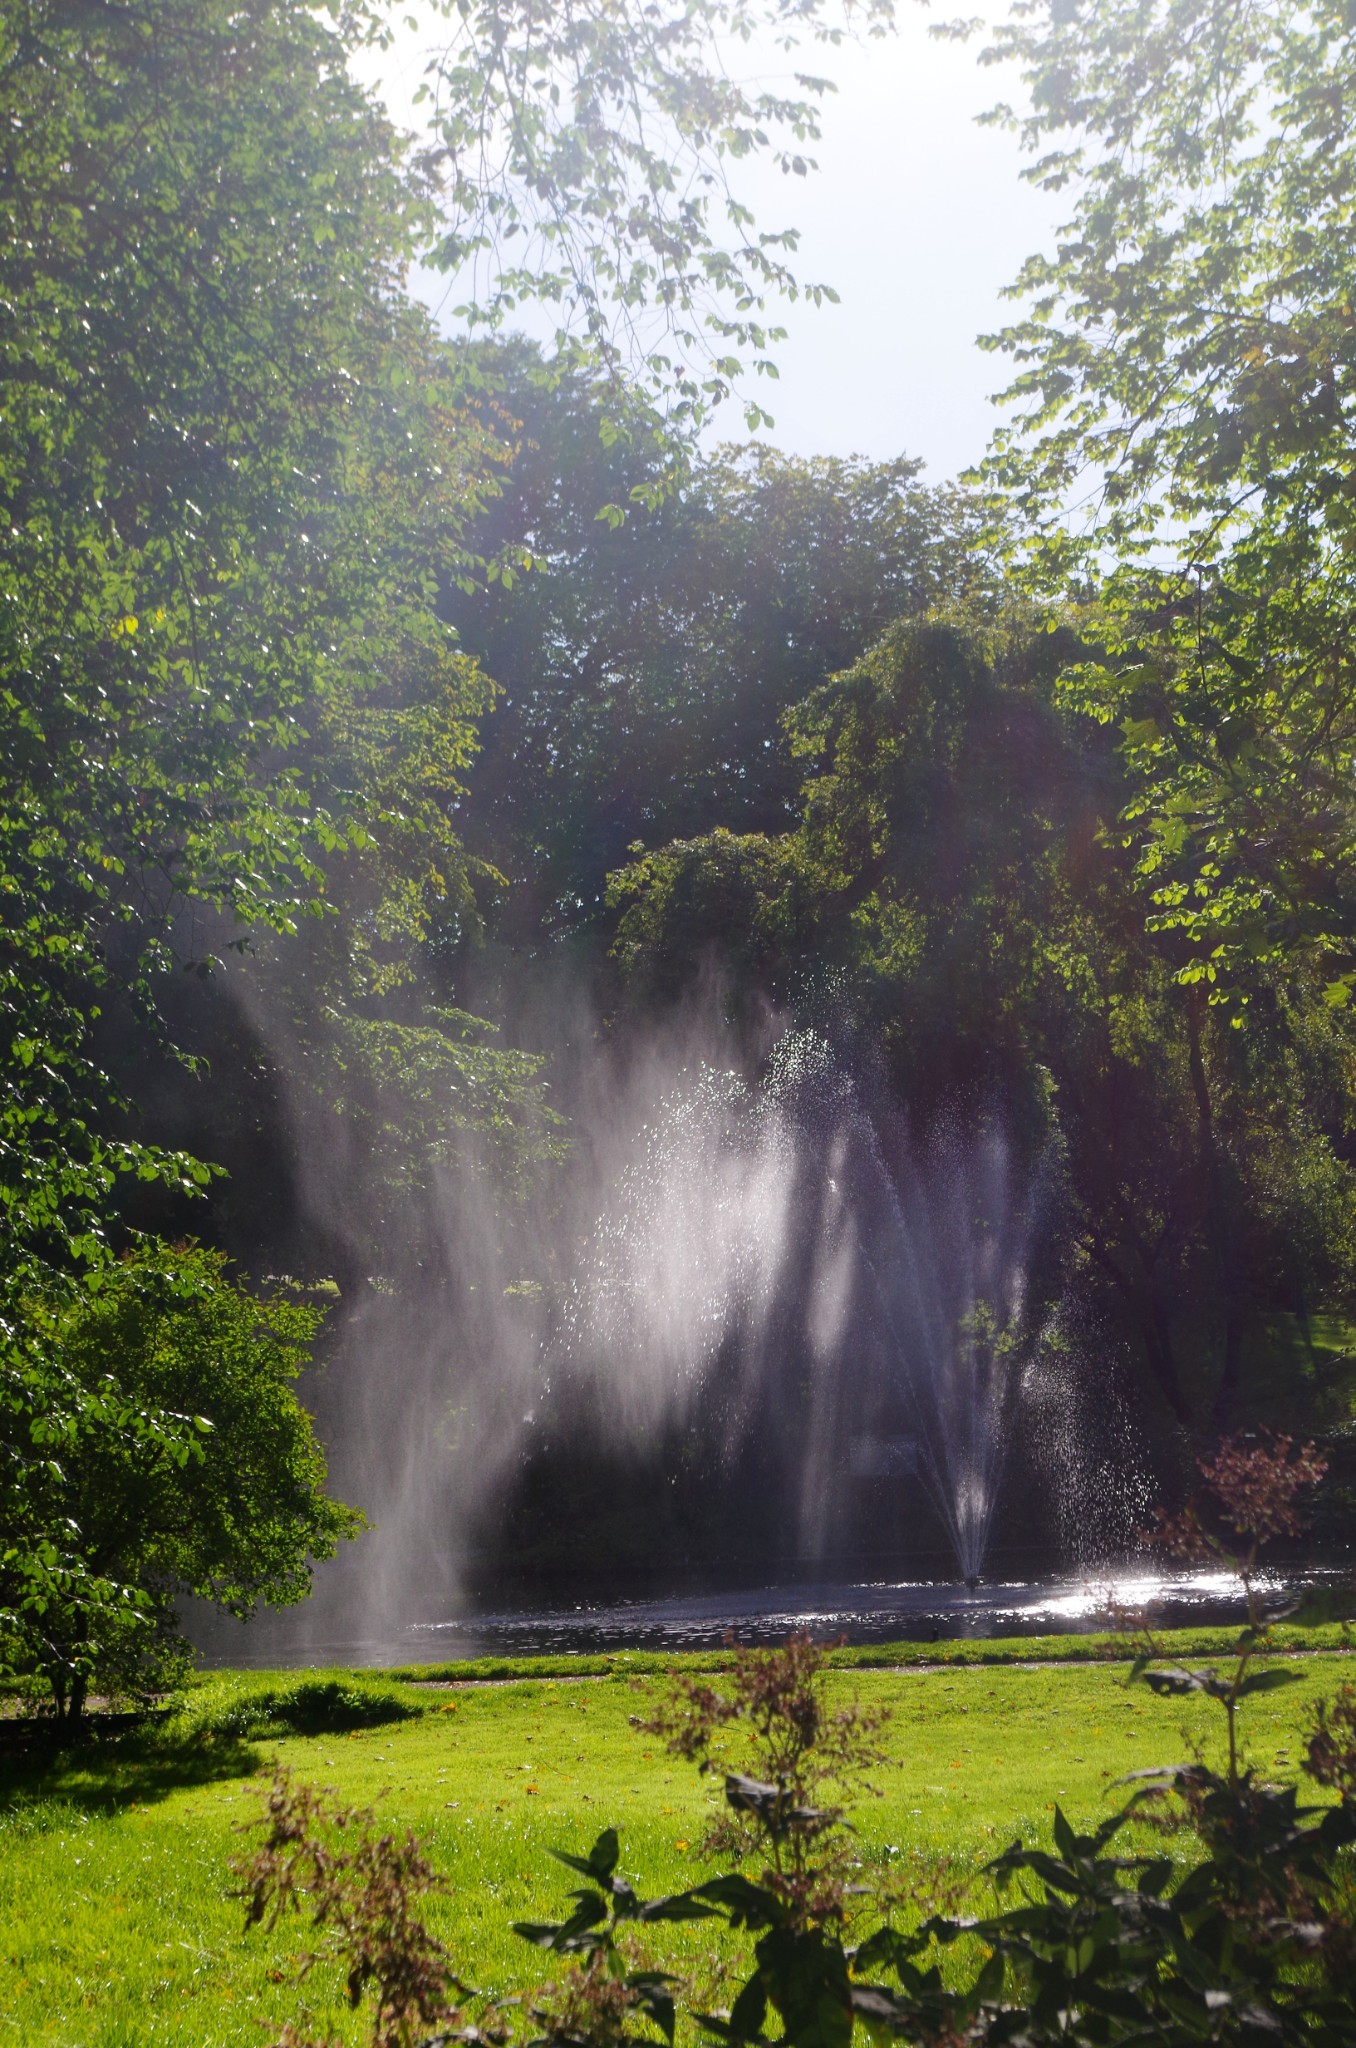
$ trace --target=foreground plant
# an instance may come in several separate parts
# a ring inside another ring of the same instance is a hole
[[[1356,1937],[1352,1915],[1352,1849],[1356,1837],[1356,1702],[1343,1698],[1311,1740],[1305,1769],[1341,1794],[1337,1806],[1300,1805],[1297,1791],[1244,1780],[1237,1788],[1198,1765],[1143,1775],[1151,1780],[1093,1832],[1079,1835],[1057,1809],[1052,1850],[1013,1846],[988,1867],[1000,1889],[1021,1888],[1021,1903],[983,1919],[933,1918],[911,1935],[883,1934],[859,1949],[855,1965],[893,1968],[899,1989],[880,1990],[879,2018],[895,2034],[920,2042],[1141,2044],[1240,2043],[1350,2044],[1356,2022]],[[1180,1882],[1169,1856],[1108,1853],[1124,1825],[1169,1793],[1179,1795],[1202,1854]],[[978,1938],[991,1953],[971,1985],[956,1994],[945,1990],[929,1951],[948,1948],[963,1937]]]
[[[921,2041],[1046,2042],[1351,2042],[1356,2021],[1356,1931],[1351,1850],[1356,1842],[1356,1697],[1348,1686],[1316,1710],[1303,1768],[1311,1779],[1339,1796],[1336,1806],[1301,1805],[1298,1787],[1266,1785],[1240,1763],[1239,1714],[1245,1700],[1297,1681],[1295,1670],[1254,1664],[1270,1648],[1273,1626],[1295,1608],[1268,1606],[1259,1576],[1262,1553],[1271,1541],[1303,1533],[1302,1498],[1323,1480],[1325,1460],[1284,1436],[1258,1443],[1235,1434],[1199,1465],[1202,1487],[1176,1516],[1160,1512],[1155,1540],[1183,1559],[1226,1564],[1243,1582],[1248,1614],[1229,1669],[1160,1667],[1163,1648],[1145,1622],[1137,1630],[1129,1676],[1169,1699],[1198,1693],[1220,1704],[1227,1723],[1228,1763],[1222,1776],[1201,1760],[1132,1774],[1139,1782],[1127,1804],[1088,1835],[1079,1835],[1056,1809],[1052,1852],[1014,1844],[988,1868],[1000,1890],[1036,1882],[1020,1906],[980,1921],[934,1918],[909,1938],[883,1932],[859,1949],[855,1964],[893,1967],[901,1992],[887,2009],[890,2026]],[[1115,1838],[1134,1817],[1163,1818],[1172,1799],[1203,1853],[1181,1881],[1169,1856],[1109,1854]],[[932,1941],[946,1948],[968,1932],[992,1952],[966,1992],[952,1996],[917,1960]]]
[[[636,1724],[703,1771],[723,1770],[726,1812],[709,1830],[702,1848],[737,1865],[757,1853],[764,1864],[757,1880],[733,1868],[681,1894],[646,1903],[614,1872],[619,1850],[616,1830],[604,1831],[587,1858],[552,1852],[590,1881],[574,1894],[575,1912],[560,1925],[517,1924],[516,1931],[543,1948],[578,1959],[569,1977],[532,2006],[548,2041],[576,2048],[611,2048],[637,2021],[647,2021],[671,2042],[675,2020],[672,1978],[633,1968],[627,1941],[645,1922],[723,1918],[734,1932],[755,1936],[753,1967],[727,2014],[693,2013],[703,2031],[727,2041],[762,2040],[770,2011],[780,2017],[786,2042],[847,2043],[853,2027],[853,1996],[843,1935],[854,1867],[845,1809],[824,1799],[856,1790],[879,1753],[874,1740],[882,1719],[853,1704],[834,1708],[827,1701],[825,1651],[803,1635],[772,1651],[734,1647],[733,1666],[725,1689],[677,1674],[653,1713]]]
[[[538,1993],[528,2004],[532,2016],[542,2030],[540,2040],[569,2048],[608,2048],[633,2038],[631,2028],[647,2021],[672,2044],[675,2026],[674,1976],[635,1966],[634,1936],[644,1924],[710,1918],[714,1909],[693,1892],[644,1901],[617,1871],[619,1840],[615,1828],[602,1831],[585,1857],[557,1850],[552,1855],[587,1881],[573,1892],[573,1910],[562,1923],[517,1922],[513,1930],[533,1945],[570,1959],[565,1978]]]
[[[516,1923],[520,1936],[565,1961],[563,1978],[524,2002],[536,2048],[603,2048],[675,2036],[682,1983],[644,1965],[636,1946],[647,1925],[718,1917],[752,1948],[728,2010],[707,2011],[684,1999],[692,2025],[727,2048],[848,2048],[856,2031],[925,2048],[1036,2048],[1075,2043],[1091,2048],[1187,2048],[1200,2043],[1349,2048],[1356,2034],[1356,1690],[1347,1687],[1315,1712],[1302,1769],[1335,1800],[1301,1805],[1297,1788],[1266,1785],[1245,1769],[1218,1775],[1199,1762],[1138,1774],[1126,1804],[1086,1834],[1056,1810],[1050,1847],[1011,1846],[986,1867],[998,1893],[997,1910],[981,1917],[925,1910],[915,1926],[890,1925],[889,1883],[874,1897],[852,1843],[847,1804],[877,1756],[875,1717],[827,1700],[824,1650],[800,1638],[775,1651],[738,1651],[724,1687],[678,1676],[644,1727],[704,1771],[723,1770],[726,1814],[706,1842],[732,1866],[760,1856],[759,1875],[731,1866],[680,1894],[646,1902],[618,1872],[618,1832],[606,1828],[586,1855],[552,1852],[582,1879],[562,1920]],[[473,2027],[453,2015],[451,1967],[411,1914],[381,1916],[388,1889],[436,1882],[412,1843],[396,1878],[368,1886],[359,1872],[389,1869],[393,1845],[368,1846],[346,1864],[317,1859],[308,1835],[324,1811],[313,1795],[291,1795],[284,1782],[274,1795],[274,1838],[247,1891],[254,1920],[313,1887],[315,1918],[333,1929],[352,1999],[377,1986],[377,2046],[448,2039],[507,2048],[518,2000],[490,2001]],[[1279,1443],[1258,1458],[1248,1446],[1227,1447],[1206,1471],[1222,1509],[1234,1502],[1236,1536],[1279,1533],[1318,1462]],[[1161,1850],[1117,1854],[1117,1839],[1133,1819],[1184,1820],[1194,1845],[1189,1869]],[[1257,1687],[1190,1685],[1225,1704],[1232,1720]],[[852,1925],[865,1904],[888,1919],[853,1946]],[[404,1987],[427,1983],[433,1992],[425,2008]]]
[[[378,1834],[371,1813],[334,1805],[325,1793],[295,1782],[280,1770],[268,1795],[261,1843],[232,1866],[246,1907],[246,1925],[274,1929],[287,1913],[307,1913],[312,1928],[323,1934],[323,1947],[301,1958],[302,1977],[326,1957],[341,1963],[349,2005],[355,2008],[372,1992],[372,2048],[411,2048],[439,2037],[461,2020],[454,1996],[463,1992],[445,1948],[430,1932],[416,1910],[416,1902],[444,1885],[412,1835]],[[311,2048],[307,2038],[288,2025],[277,2048]]]
[[[778,1902],[789,1924],[802,1927],[843,1924],[852,1874],[858,1867],[843,1801],[868,1789],[866,1771],[885,1760],[876,1740],[888,1715],[853,1702],[831,1707],[826,1696],[825,1648],[800,1634],[778,1649],[756,1650],[733,1644],[733,1667],[724,1692],[699,1678],[676,1675],[663,1702],[639,1727],[663,1739],[672,1753],[695,1764],[701,1773],[723,1770],[727,1812],[710,1827],[701,1847],[710,1855],[738,1862],[761,1852],[764,1860],[762,1884]]]
[[[1227,1718],[1229,1788],[1236,1794],[1242,1786],[1239,1758],[1238,1712],[1243,1699],[1293,1684],[1300,1674],[1285,1667],[1252,1668],[1257,1658],[1270,1652],[1275,1624],[1297,1613],[1298,1602],[1268,1603],[1259,1575],[1263,1550],[1278,1538],[1301,1536],[1308,1524],[1299,1504],[1324,1478],[1328,1464],[1311,1443],[1296,1450],[1289,1435],[1255,1443],[1238,1432],[1223,1440],[1213,1457],[1198,1461],[1202,1486],[1176,1515],[1160,1510],[1151,1540],[1174,1556],[1195,1564],[1221,1564],[1237,1576],[1243,1586],[1247,1618],[1237,1642],[1231,1670],[1156,1668],[1164,1653],[1147,1620],[1141,1620],[1135,1632],[1130,1682],[1142,1679],[1161,1697],[1183,1697],[1197,1692],[1219,1703]]]
[[[752,1968],[727,2015],[697,2014],[702,2029],[726,2041],[763,2040],[770,2015],[780,2018],[785,2041],[844,2048],[853,2031],[856,2002],[843,1935],[855,1866],[845,1808],[825,1797],[842,1798],[862,1788],[867,1768],[882,1760],[875,1740],[883,1719],[851,1704],[831,1709],[825,1695],[825,1651],[802,1635],[773,1651],[737,1650],[728,1694],[680,1678],[648,1728],[705,1772],[713,1767],[722,1736],[743,1737],[741,1746],[757,1773],[726,1771],[727,1822],[711,1830],[707,1847],[739,1860],[760,1851],[764,1867],[758,1881],[732,1870],[696,1888],[693,1896],[723,1913],[731,1929],[755,1936]]]

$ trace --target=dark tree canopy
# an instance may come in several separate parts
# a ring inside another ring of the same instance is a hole
[[[504,696],[484,728],[483,752],[464,814],[466,830],[511,881],[506,927],[520,937],[539,923],[562,930],[597,920],[608,872],[625,862],[629,846],[712,830],[777,831],[793,817],[798,775],[779,727],[783,713],[827,675],[855,660],[891,621],[969,589],[987,594],[987,557],[978,544],[978,514],[961,491],[922,483],[917,462],[787,458],[763,444],[724,448],[692,464],[680,489],[620,524],[597,519],[598,506],[641,492],[662,473],[666,446],[652,434],[621,441],[604,435],[605,395],[580,375],[550,383],[536,354],[522,346],[481,360],[496,370],[495,416],[511,422],[516,454],[503,492],[474,531],[484,554],[525,553],[535,566],[510,581],[450,594],[447,605],[464,645],[499,682]]]
[[[1238,1034],[1197,983],[1181,980],[1177,934],[1146,928],[1117,824],[1127,773],[1105,728],[1068,717],[1057,684],[1077,646],[1029,621],[997,630],[963,619],[898,625],[859,663],[822,684],[786,715],[790,740],[805,773],[796,828],[774,837],[717,832],[648,852],[614,877],[615,950],[630,985],[647,1003],[676,1001],[705,963],[717,961],[737,996],[763,991],[792,1006],[829,966],[882,1033],[899,1098],[921,1119],[998,1102],[1017,1128],[1054,1117],[1072,1219],[1073,1287],[1132,1335],[1147,1376],[1180,1422],[1234,1407],[1246,1329],[1275,1311],[1304,1316],[1319,1298],[1347,1299],[1356,1276],[1349,1098],[1339,1077],[1351,1053],[1341,1016],[1290,977],[1258,978],[1250,1031]]]

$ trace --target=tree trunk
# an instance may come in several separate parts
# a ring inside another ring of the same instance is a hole
[[[1202,1041],[1203,998],[1199,985],[1189,992],[1187,1009],[1190,1071],[1197,1112],[1199,1146],[1207,1199],[1209,1235],[1223,1319],[1223,1361],[1212,1414],[1213,1425],[1221,1432],[1227,1428],[1234,1409],[1240,1384],[1244,1325],[1243,1287],[1234,1208],[1226,1164],[1219,1146]]]
[[[1125,1273],[1100,1233],[1090,1232],[1086,1241],[1093,1255],[1122,1295],[1134,1323],[1138,1326],[1149,1373],[1163,1394],[1176,1420],[1188,1429],[1194,1428],[1195,1418],[1180,1381],[1175,1358],[1170,1319],[1155,1285],[1152,1269],[1143,1274],[1144,1260],[1140,1261],[1142,1277],[1139,1282]]]
[[[1174,1353],[1170,1321],[1159,1300],[1152,1299],[1142,1317],[1142,1330],[1149,1367],[1167,1400],[1176,1420],[1189,1430],[1195,1427],[1195,1415],[1181,1385]]]
[[[73,1675],[68,1686],[57,1687],[53,1682],[53,1690],[57,1713],[57,1725],[63,1734],[69,1734],[77,1727],[82,1719],[87,1693],[87,1681],[82,1675]]]

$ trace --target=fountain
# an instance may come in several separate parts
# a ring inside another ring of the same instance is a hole
[[[1086,1586],[1146,1521],[1142,1456],[1110,1403],[1097,1330],[1082,1326],[1062,1284],[1058,1164],[1046,1132],[1016,1136],[1012,1117],[953,1111],[920,1130],[901,1115],[879,1061],[844,1033],[795,1029],[774,1045],[756,1085],[710,1062],[673,1060],[666,1048],[622,1087],[599,1088],[568,1204],[536,1225],[579,1250],[562,1291],[523,1288],[501,1254],[473,1182],[443,1188],[447,1272],[465,1269],[475,1285],[429,1287],[421,1269],[361,1300],[314,1391],[339,1493],[365,1505],[377,1528],[321,1572],[305,1610],[238,1624],[194,1623],[205,1652],[225,1662],[392,1661],[502,1649],[717,1643],[726,1628],[764,1638],[800,1625],[860,1641],[1090,1624]],[[993,1571],[995,1518],[1004,1500],[1035,1503],[1042,1523],[1035,1555],[1000,1554],[1015,1580]],[[321,1192],[348,1186],[341,1172],[316,1177]],[[1076,1575],[1047,1581],[1058,1562]]]
[[[920,1141],[908,1132],[867,1061],[849,1063],[819,1031],[789,1031],[774,1048],[759,1086],[706,1067],[662,1104],[594,1233],[556,1342],[552,1372],[590,1406],[598,1426],[641,1441],[689,1409],[719,1372],[732,1431],[751,1428],[789,1351],[803,1357],[814,1381],[802,1454],[801,1527],[812,1524],[835,1458],[862,1472],[872,1434],[861,1429],[865,1403],[908,1435],[910,1465],[944,1527],[960,1578],[974,1585],[983,1567],[1023,1380],[1039,1352],[1050,1292],[1031,1288],[1052,1179],[1044,1153],[1021,1158],[997,1118],[943,1122]]]

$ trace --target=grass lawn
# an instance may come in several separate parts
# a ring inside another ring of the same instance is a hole
[[[346,1734],[246,1736],[252,1696],[297,1674],[218,1678],[192,1692],[184,1712],[149,1739],[88,1745],[61,1758],[0,1766],[0,2041],[114,2048],[154,2043],[269,2043],[287,2017],[317,2033],[363,2038],[323,1968],[297,1989],[290,1964],[305,1935],[295,1922],[272,1937],[244,1933],[227,1868],[277,1763],[420,1834],[450,1885],[428,1915],[473,1984],[502,1989],[541,1981],[544,1960],[509,1932],[512,1918],[553,1916],[572,1879],[545,1854],[550,1846],[585,1847],[608,1822],[622,1831],[622,1867],[644,1892],[677,1889],[707,1873],[694,1851],[716,1790],[630,1725],[644,1704],[631,1671],[593,1677],[533,1676],[432,1691],[371,1673],[336,1675],[410,1705],[412,1717]],[[832,1689],[890,1707],[889,1764],[857,1811],[864,1860],[897,1862],[926,1884],[935,1857],[948,1856],[970,1873],[1007,1840],[1045,1835],[1056,1800],[1078,1821],[1106,1812],[1113,1779],[1134,1768],[1180,1759],[1196,1740],[1218,1762],[1222,1721],[1203,1704],[1164,1703],[1123,1684],[1124,1667],[1084,1662],[1032,1670],[1012,1661],[931,1669],[834,1671]],[[1245,1722],[1251,1758],[1276,1780],[1294,1777],[1308,1705],[1352,1671],[1349,1658],[1325,1654],[1305,1659],[1302,1683],[1257,1701]],[[711,1975],[713,1933],[704,1926],[654,1930],[653,1960]]]

